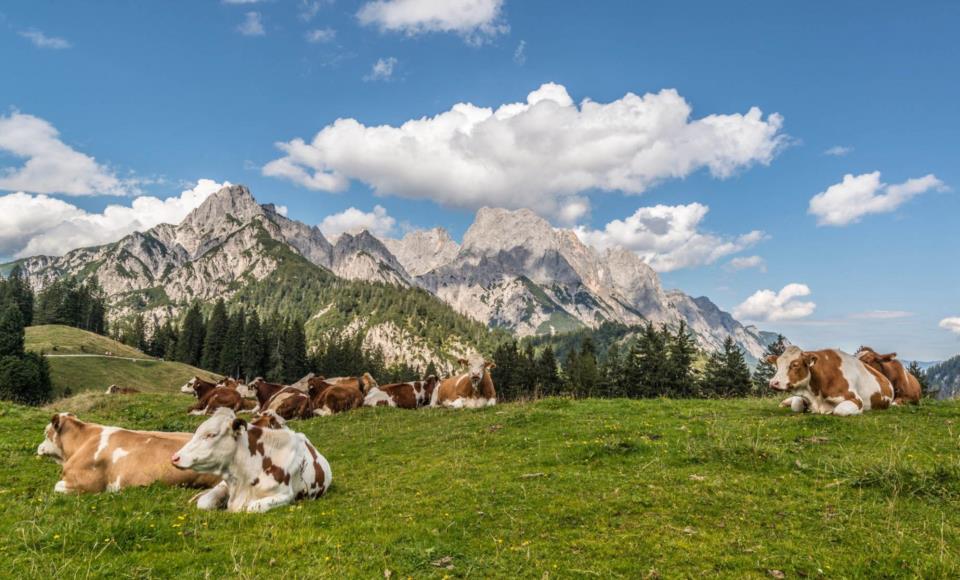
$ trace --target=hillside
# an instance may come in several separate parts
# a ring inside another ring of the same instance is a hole
[[[935,365],[927,369],[927,377],[929,381],[934,388],[940,390],[937,394],[938,398],[949,398],[956,397],[960,392],[960,355],[958,355]]]
[[[954,440],[943,436],[944,424],[960,420],[960,403],[940,402],[848,419],[789,414],[770,400],[685,401],[547,400],[532,404],[508,404],[476,412],[367,410],[296,424],[331,462],[335,480],[327,497],[257,516],[201,512],[187,505],[193,490],[151,488],[97,496],[65,497],[52,493],[60,467],[33,457],[51,410],[72,410],[87,419],[145,429],[192,430],[201,419],[185,415],[172,396],[113,397],[86,395],[41,409],[11,407],[0,415],[0,450],[3,454],[0,535],[12,540],[0,548],[8,575],[16,577],[82,576],[92,560],[102,576],[230,577],[381,577],[486,577],[770,577],[770,570],[782,570],[787,577],[958,577],[960,561],[950,555],[960,552],[960,453]]]
[[[27,327],[25,345],[27,350],[46,353],[51,369],[51,377],[56,397],[88,391],[102,391],[112,384],[133,387],[145,392],[169,393],[174,392],[195,374],[208,379],[217,378],[214,374],[182,363],[156,360],[133,348],[108,338],[75,328],[56,325]],[[104,352],[111,352],[114,356],[105,356]]]

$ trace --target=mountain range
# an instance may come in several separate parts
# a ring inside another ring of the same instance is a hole
[[[318,228],[288,218],[270,204],[259,205],[245,186],[230,185],[210,196],[179,224],[163,224],[106,245],[73,250],[60,257],[38,256],[18,261],[36,289],[62,276],[95,277],[108,296],[114,320],[143,311],[153,323],[175,315],[193,298],[208,302],[223,297],[280,312],[295,312],[309,319],[317,334],[333,332],[364,333],[365,346],[381,348],[389,360],[403,360],[417,366],[443,361],[478,345],[477,334],[467,322],[454,323],[471,336],[435,338],[430,344],[424,343],[421,330],[427,322],[408,315],[380,320],[370,292],[354,287],[355,303],[345,307],[332,291],[307,293],[293,304],[286,304],[284,285],[302,287],[306,278],[321,290],[353,282],[416,298],[391,298],[391,303],[409,304],[438,299],[448,308],[437,310],[449,326],[454,315],[519,336],[560,333],[610,322],[634,325],[650,321],[675,326],[685,321],[701,347],[712,352],[730,335],[752,361],[759,357],[774,335],[742,324],[704,297],[693,298],[679,291],[663,289],[657,273],[633,252],[619,248],[600,252],[583,243],[572,230],[557,228],[531,211],[482,208],[458,245],[443,228],[410,232],[401,239],[378,238],[367,231],[342,234],[331,242]]]

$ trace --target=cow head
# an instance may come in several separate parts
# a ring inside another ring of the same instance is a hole
[[[174,466],[180,469],[191,469],[202,472],[222,472],[231,462],[236,452],[239,439],[247,425],[246,421],[237,418],[232,410],[220,407],[213,415],[199,426],[190,441],[172,456],[171,461]]]
[[[61,441],[61,433],[68,428],[76,421],[75,416],[69,413],[60,413],[53,416],[45,429],[45,436],[43,442],[37,447],[37,455],[42,456],[51,457],[59,463],[63,462],[63,445]]]
[[[496,366],[492,361],[486,361],[480,354],[475,354],[468,359],[464,358],[459,359],[460,365],[465,369],[474,388],[478,386],[487,370]]]
[[[367,393],[371,389],[380,386],[370,373],[365,372],[360,379],[360,389],[363,393]]]
[[[180,392],[187,394],[195,394],[195,386],[198,382],[202,381],[199,376],[195,376],[186,383],[180,387]]]
[[[861,347],[856,354],[860,361],[878,371],[883,372],[885,363],[890,363],[895,362],[897,353],[879,354],[870,347]]]
[[[286,421],[278,414],[271,410],[266,410],[257,415],[250,423],[253,426],[272,429],[282,429],[286,428]]]
[[[774,376],[769,382],[769,386],[774,390],[785,391],[805,388],[809,386],[811,378],[811,368],[817,363],[819,356],[815,353],[802,351],[799,347],[790,346],[779,357],[771,354],[765,361],[776,366],[776,372]]]
[[[117,394],[120,392],[120,388],[118,385],[114,384],[108,387],[105,393],[106,394]]]
[[[424,379],[423,385],[423,389],[427,399],[429,400],[433,393],[433,392],[439,383],[439,378],[435,375],[430,375]]]

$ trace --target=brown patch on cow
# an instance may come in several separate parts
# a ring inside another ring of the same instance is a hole
[[[249,452],[252,456],[257,454],[264,455],[265,453],[263,441],[260,441],[263,435],[263,430],[259,427],[251,425],[247,430],[247,444]]]
[[[875,392],[870,396],[871,404],[871,408],[876,409],[887,409],[890,403],[890,399],[884,397],[880,392]]]
[[[286,396],[275,405],[271,405],[271,410],[281,417],[286,420],[308,418],[312,416],[313,409],[310,398],[298,390],[291,387],[277,394],[277,399],[282,392]]]
[[[811,391],[825,398],[843,398],[849,400],[856,401],[856,395],[850,391],[849,383],[842,373],[842,363],[841,358],[834,350],[823,350],[812,352],[804,352],[801,358],[804,362],[803,367],[807,369],[811,377]]]
[[[257,477],[252,480],[250,485],[252,486],[256,486],[259,482],[259,477]]]
[[[325,474],[321,466],[318,461],[318,454],[312,444],[307,443],[307,448],[312,458],[314,473],[314,478],[313,487],[318,489],[321,493],[325,480]]]
[[[418,406],[417,389],[414,383],[395,383],[378,387],[392,399],[397,407],[407,409],[416,409]]]
[[[309,391],[312,407],[317,410],[327,408],[334,414],[345,412],[362,406],[364,396],[360,388],[349,383],[333,384],[323,381],[311,383]]]
[[[910,373],[906,369],[902,363],[896,359],[896,353],[879,354],[869,347],[861,347],[857,354],[858,358],[870,369],[876,370],[888,380],[893,393],[891,396],[896,399],[898,404],[909,403],[918,403],[922,395],[922,390],[918,380]],[[885,388],[882,381],[881,389]]]
[[[217,408],[227,408],[236,412],[247,407],[245,401],[235,389],[217,386],[207,392],[193,405],[188,410],[188,412],[202,411],[206,414],[212,414]]]
[[[247,386],[255,391],[257,401],[261,409],[266,408],[269,401],[278,393],[287,387],[283,385],[266,382],[262,377],[258,377]]]
[[[264,457],[262,464],[263,471],[270,475],[279,483],[287,485],[289,484],[291,476],[284,469],[277,465],[274,465],[270,457]]]

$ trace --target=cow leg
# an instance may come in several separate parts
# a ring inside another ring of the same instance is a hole
[[[222,482],[213,488],[195,496],[198,508],[204,510],[210,510],[221,509],[225,507],[229,496],[229,490],[226,482]]]
[[[54,488],[54,492],[59,493],[70,493],[76,491],[70,487],[65,480],[60,480],[55,484]]]
[[[779,406],[782,407],[789,407],[794,413],[801,413],[807,411],[808,406],[807,402],[803,397],[797,396],[792,396],[782,401]]]
[[[833,415],[844,416],[858,415],[862,413],[860,407],[854,401],[846,400],[837,405],[833,410]]]
[[[445,403],[445,406],[452,409],[460,409],[464,408],[464,400],[461,396],[455,400],[449,403]]]
[[[255,513],[262,513],[279,506],[286,505],[292,502],[294,498],[293,493],[288,489],[280,493],[253,501],[249,503],[245,506],[244,511]]]

